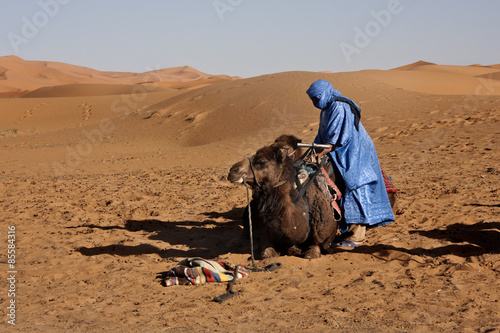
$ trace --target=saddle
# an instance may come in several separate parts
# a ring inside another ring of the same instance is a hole
[[[307,189],[313,182],[315,182],[324,195],[327,200],[331,204],[335,220],[338,222],[342,217],[342,211],[340,208],[340,202],[342,194],[330,176],[333,172],[327,172],[325,168],[327,164],[327,158],[323,156],[323,160],[319,162],[314,162],[317,161],[312,148],[309,148],[301,157],[293,163],[297,170],[296,188],[300,191],[295,200],[296,201],[303,197],[306,204],[306,208],[308,211],[308,203],[304,196]],[[394,196],[397,192],[389,179],[381,169],[387,193]],[[393,203],[391,200],[391,206]]]
[[[339,205],[342,194],[325,169],[325,161],[320,162],[319,164],[310,162],[305,162],[304,160],[300,160],[300,162],[295,165],[298,168],[296,185],[299,190],[299,194],[297,200],[301,197],[302,193],[314,182],[315,182],[331,206],[333,211],[334,219],[338,222],[342,217],[341,209]],[[302,186],[305,182],[307,185]]]

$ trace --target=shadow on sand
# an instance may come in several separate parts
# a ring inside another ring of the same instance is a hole
[[[214,258],[226,253],[249,253],[250,244],[248,240],[241,238],[242,230],[240,223],[244,208],[236,208],[226,212],[208,212],[201,214],[208,218],[203,221],[163,221],[154,219],[138,220],[128,220],[124,225],[111,226],[85,225],[68,228],[86,228],[106,230],[117,229],[126,230],[130,232],[142,232],[148,234],[148,239],[164,241],[166,245],[164,249],[150,244],[133,245],[113,244],[105,246],[89,247],[80,247],[75,250],[86,256],[92,256],[104,254],[123,256],[133,256],[145,254],[158,254],[161,258],[182,257],[193,257]],[[213,219],[224,218],[230,221],[221,223]]]
[[[407,249],[390,245],[360,246],[354,250],[360,253],[376,254],[384,256],[391,251],[399,251],[413,255],[435,257],[444,256],[449,254],[463,257],[478,256],[488,253],[500,253],[500,222],[481,222],[471,225],[466,225],[458,223],[450,225],[445,229],[421,230],[410,231],[410,234],[418,234],[425,237],[455,243],[430,249],[420,248]]]
[[[150,240],[159,240],[165,242],[166,246],[162,248],[149,244],[132,245],[114,244],[105,246],[76,248],[76,250],[86,256],[106,254],[122,256],[133,256],[145,254],[158,254],[161,258],[182,257],[195,257],[214,258],[227,253],[250,253],[250,247],[249,240],[242,238],[242,229],[240,222],[244,208],[236,208],[226,212],[206,212],[202,214],[208,218],[203,221],[163,221],[154,219],[138,220],[128,220],[124,225],[111,226],[85,225],[67,228],[88,228],[105,230],[116,229],[126,230],[130,232],[146,232]],[[445,241],[452,242],[453,244],[428,249],[422,248],[406,248],[382,244],[370,246],[363,245],[353,250],[358,253],[364,253],[384,257],[388,256],[391,251],[398,251],[412,255],[438,257],[450,254],[463,257],[478,256],[488,253],[500,253],[500,222],[481,222],[471,225],[466,225],[458,223],[447,226],[446,229],[420,230],[410,231],[410,234],[417,234],[429,238]],[[229,221],[221,223],[214,220],[221,218]]]

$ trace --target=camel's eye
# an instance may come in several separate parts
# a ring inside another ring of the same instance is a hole
[[[267,161],[263,160],[256,160],[255,162],[254,160],[254,165],[263,167],[264,166],[266,165]]]

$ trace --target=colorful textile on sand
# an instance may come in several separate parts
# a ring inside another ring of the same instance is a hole
[[[237,267],[227,262],[221,261],[216,261],[208,260],[197,257],[195,258],[188,258],[181,261],[172,269],[169,271],[162,273],[162,283],[164,286],[181,285],[200,285],[212,282],[226,282],[234,280],[234,273]],[[251,271],[240,265],[238,269],[238,278],[244,277],[250,274]]]

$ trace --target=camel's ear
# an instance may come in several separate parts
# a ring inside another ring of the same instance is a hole
[[[281,148],[277,150],[276,154],[277,160],[279,163],[283,163],[283,161],[285,161],[288,156],[288,149],[284,148]]]
[[[297,147],[298,149],[297,144],[302,142],[302,140],[297,138],[296,139],[293,143],[293,149],[297,149]]]

